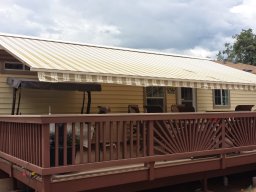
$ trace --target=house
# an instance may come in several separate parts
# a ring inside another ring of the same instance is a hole
[[[255,104],[255,76],[250,74],[238,71],[213,62],[207,59],[197,58],[186,56],[129,49],[82,44],[48,40],[10,35],[1,35],[0,40],[1,50],[0,54],[1,62],[1,83],[2,91],[0,103],[0,114],[10,114],[12,107],[12,88],[6,84],[8,77],[15,77],[23,79],[28,78],[41,81],[53,82],[98,83],[102,85],[102,91],[98,92],[92,93],[92,113],[97,113],[97,106],[106,105],[110,107],[112,113],[122,113],[127,112],[127,105],[132,104],[138,104],[142,112],[144,105],[160,105],[166,113],[171,111],[171,105],[176,104],[186,104],[194,106],[195,110],[200,112],[218,110],[234,110],[236,105],[241,104]],[[48,114],[50,106],[52,114],[80,113],[81,103],[83,97],[83,93],[66,91],[60,92],[39,90],[23,89],[20,104],[19,114]]]
[[[10,176],[38,191],[48,192],[53,191],[79,191],[106,188],[114,192],[113,186],[122,187],[123,191],[130,191],[196,179],[203,179],[237,172],[255,168],[256,130],[256,112],[232,112],[237,105],[255,105],[256,75],[219,64],[207,59],[171,54],[139,50],[48,40],[37,38],[0,34],[0,64],[1,68],[0,89],[0,170]],[[127,113],[128,105],[138,105],[141,112],[148,106],[159,106],[165,113]],[[171,106],[181,104],[195,108],[196,112],[178,113],[171,112]],[[110,106],[111,114],[98,114],[98,106]]]
[[[241,63],[237,63],[229,62],[225,61],[227,62],[217,62],[224,65],[230,67],[241,70],[246,72],[250,72],[251,73],[256,74],[256,67],[253,65],[245,64]]]

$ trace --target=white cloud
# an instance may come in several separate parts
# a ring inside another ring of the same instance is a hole
[[[232,35],[239,33],[243,29],[255,27],[256,13],[253,9],[256,7],[254,0],[227,0],[223,1],[209,0],[157,0],[107,0],[76,0],[75,2],[67,0],[46,0],[42,1],[24,0],[0,0],[0,32],[15,33],[64,40],[126,47],[143,49],[166,50],[176,53],[183,53],[198,56],[215,56],[215,52],[223,48],[225,42],[232,42]]]
[[[215,59],[217,52],[218,51],[212,51],[206,48],[200,47],[201,46],[197,46],[195,47],[190,49],[178,50],[173,48],[169,49],[161,50],[159,51],[167,53],[173,54],[172,53],[181,55],[194,56],[194,57],[207,58]],[[155,51],[157,50],[152,50]]]
[[[215,58],[215,57],[217,53],[217,51],[210,51],[209,49],[197,46],[193,48],[192,49],[184,50],[184,54],[186,55],[197,56],[195,57],[211,58]]]
[[[235,6],[230,9],[230,12],[237,14],[241,17],[239,18],[248,25],[252,27],[256,27],[255,21],[256,19],[256,10],[255,12],[256,5],[256,1],[254,0],[243,0],[243,2],[239,5]]]

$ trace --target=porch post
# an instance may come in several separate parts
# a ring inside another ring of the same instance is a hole
[[[51,190],[50,183],[51,185],[51,176],[43,176],[42,179],[42,190],[41,188],[42,192],[50,192]]]

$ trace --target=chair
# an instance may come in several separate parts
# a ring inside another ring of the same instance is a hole
[[[103,106],[98,106],[98,114],[105,114],[110,112],[111,111],[109,107]]]
[[[139,106],[137,105],[128,105],[128,113],[140,113]]]
[[[184,107],[186,106],[179,104],[181,105],[175,105],[177,104],[171,106],[171,111],[174,112],[184,112]]]
[[[144,106],[146,110],[147,113],[162,113],[163,111],[162,107],[158,105],[147,105],[149,106]]]
[[[238,105],[235,107],[235,111],[251,111],[251,110],[254,105]]]

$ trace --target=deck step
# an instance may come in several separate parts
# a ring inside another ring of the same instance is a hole
[[[6,192],[15,191],[13,187],[14,186],[13,183],[13,179],[11,178],[2,178],[4,179],[0,179],[0,191],[2,192]]]

